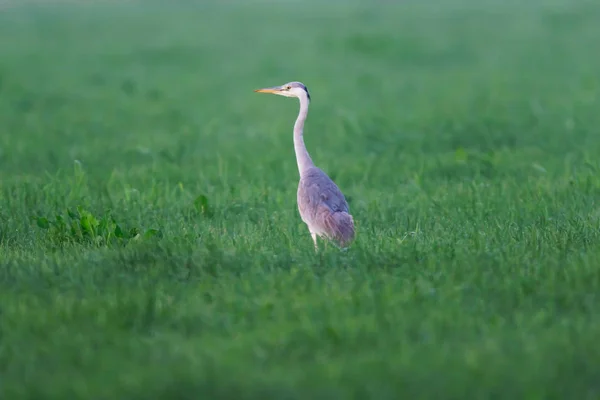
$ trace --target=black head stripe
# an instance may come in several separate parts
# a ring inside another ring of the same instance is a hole
[[[303,85],[303,88],[305,91],[309,100],[311,100],[311,97],[309,92],[306,86]]]

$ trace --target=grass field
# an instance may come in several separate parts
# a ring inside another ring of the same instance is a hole
[[[600,397],[600,51],[600,3],[570,0],[517,2],[461,0],[384,2],[291,1],[279,2],[112,2],[4,7],[0,12],[0,399],[501,399],[591,399]],[[329,246],[317,255],[296,207],[297,172],[291,134],[298,101],[253,93],[253,89],[294,80],[305,82],[313,99],[305,132],[306,143],[316,164],[328,172],[347,196],[357,227],[357,240],[346,253]]]

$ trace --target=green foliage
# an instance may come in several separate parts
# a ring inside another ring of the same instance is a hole
[[[43,216],[34,217],[38,227],[48,231],[49,240],[54,243],[62,245],[68,243],[92,244],[98,246],[110,246],[116,243],[125,243],[131,240],[136,240],[141,236],[138,228],[134,227],[124,230],[116,221],[110,213],[108,213],[98,218],[88,211],[79,206],[76,211],[68,210],[66,219],[62,214],[57,214],[53,220]],[[142,236],[145,240],[157,235],[161,236],[160,230],[152,228],[145,231]]]
[[[143,2],[98,2],[0,6],[0,399],[361,399],[598,398],[600,359],[600,187],[599,6],[579,1],[480,2],[476,0],[373,2],[297,2]],[[298,105],[295,100],[252,93],[253,89],[301,79],[313,96],[304,138],[314,161],[334,178],[348,198],[357,227],[357,241],[344,253],[322,243],[318,255],[296,208],[297,173],[291,133]]]
[[[208,216],[212,216],[212,213],[209,207],[208,200],[208,198],[204,195],[200,195],[195,199],[194,204],[194,205],[198,213],[202,215]]]

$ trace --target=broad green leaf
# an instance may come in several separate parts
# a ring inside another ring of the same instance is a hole
[[[50,225],[48,219],[45,217],[37,217],[36,221],[38,226],[39,227],[43,229],[49,229]]]
[[[124,238],[125,236],[125,235],[120,225],[116,225],[114,232],[115,236],[118,238]]]
[[[206,215],[210,215],[210,213],[208,199],[205,195],[200,195],[194,200],[194,205],[197,211],[201,214]]]

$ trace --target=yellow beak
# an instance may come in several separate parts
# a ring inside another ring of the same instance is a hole
[[[281,86],[277,86],[273,87],[265,88],[254,90],[254,92],[263,93],[270,93],[275,94],[281,91],[282,90]]]

